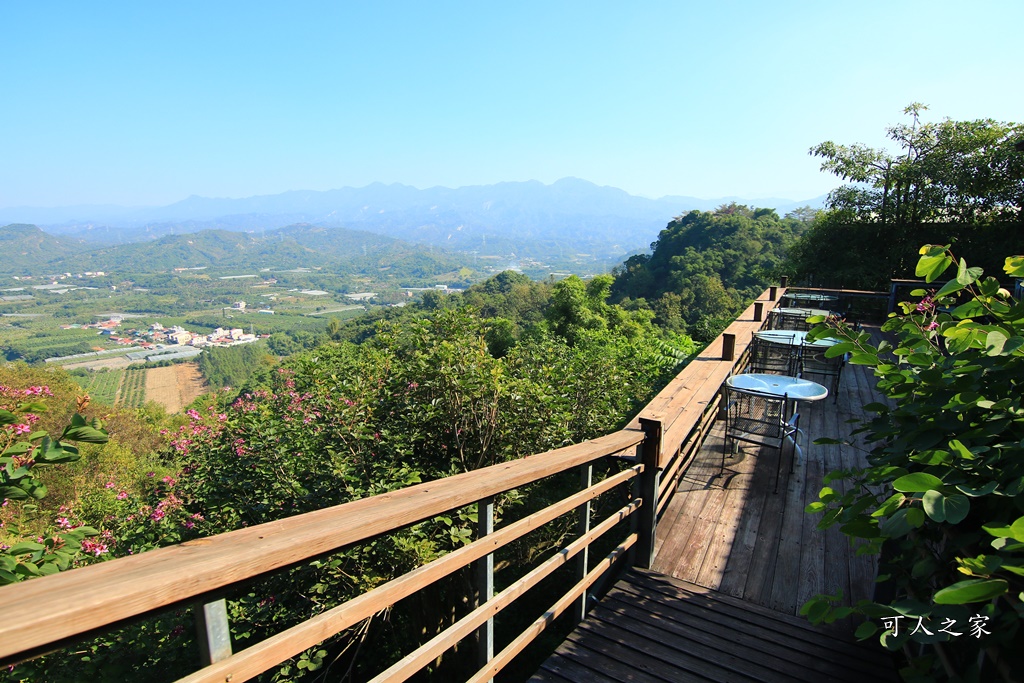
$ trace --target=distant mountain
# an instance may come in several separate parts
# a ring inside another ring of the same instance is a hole
[[[0,274],[41,274],[98,270],[118,272],[158,272],[180,268],[212,267],[256,269],[326,268],[335,272],[373,271],[401,264],[404,272],[422,276],[438,274],[458,269],[462,263],[446,251],[414,245],[376,234],[339,228],[326,228],[307,224],[290,226],[258,235],[221,230],[204,230],[190,234],[167,235],[152,241],[97,247],[50,235],[33,225],[11,225],[0,228],[0,246],[5,247],[6,257],[0,261]]]
[[[0,268],[14,272],[25,269],[14,264],[30,267],[35,264],[48,263],[74,254],[89,248],[80,240],[60,238],[47,234],[35,225],[21,224],[13,224],[0,227],[0,253],[4,254],[0,262]]]
[[[673,217],[693,209],[707,210],[732,201],[775,208],[780,214],[801,205],[821,206],[824,196],[798,203],[782,199],[748,200],[733,197],[709,200],[686,197],[642,198],[613,187],[601,186],[576,178],[564,178],[548,186],[535,180],[456,188],[435,187],[421,190],[405,185],[375,183],[362,188],[344,188],[326,191],[297,191],[238,199],[223,199],[194,196],[164,207],[134,208],[102,206],[59,209],[0,209],[0,220],[33,221],[56,235],[109,244],[158,239],[166,235],[212,230],[252,231],[259,233],[297,223],[351,228],[410,241],[481,253],[545,258],[553,255],[588,254],[603,259],[647,247]]]

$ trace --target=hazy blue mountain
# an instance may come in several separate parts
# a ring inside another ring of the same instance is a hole
[[[152,241],[96,246],[51,235],[32,225],[19,224],[0,227],[0,243],[7,257],[0,262],[0,274],[46,274],[98,270],[120,272],[159,272],[181,267],[261,268],[286,269],[301,267],[325,267],[334,272],[357,272],[398,265],[404,273],[418,276],[435,274],[457,270],[465,259],[459,260],[445,250],[416,245],[369,232],[304,224],[290,226],[260,234],[221,230],[207,230],[186,234],[166,235]]]
[[[799,205],[821,205],[823,197],[801,202],[777,199],[749,200],[731,197],[708,200],[681,196],[650,199],[576,178],[564,178],[548,186],[537,181],[511,182],[457,188],[434,187],[421,190],[407,185],[375,183],[362,188],[344,188],[326,191],[297,191],[238,199],[191,197],[164,207],[132,208],[102,206],[61,209],[0,209],[0,220],[32,220],[53,234],[104,244],[151,240],[168,235],[211,230],[247,231],[259,234],[296,223],[356,229],[411,241],[477,253],[543,257],[568,251],[603,258],[647,247],[673,217],[693,209],[707,210],[732,201],[776,208],[781,214]]]

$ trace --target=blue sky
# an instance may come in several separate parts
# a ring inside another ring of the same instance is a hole
[[[902,109],[912,101],[927,103],[929,119],[1023,119],[1024,2],[737,2],[521,2],[348,2],[0,3],[0,206],[99,204],[151,205],[171,203],[192,194],[227,197],[363,185],[376,181],[447,187],[533,179],[548,183],[569,175],[651,197],[668,195],[812,198],[838,185],[806,151],[823,140],[884,146],[885,127],[903,120]]]

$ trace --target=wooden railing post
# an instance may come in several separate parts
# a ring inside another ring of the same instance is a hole
[[[640,447],[641,462],[644,468],[639,480],[639,489],[642,504],[638,512],[638,536],[635,560],[635,565],[644,568],[649,568],[653,565],[657,517],[657,505],[659,489],[659,463],[662,444],[662,424],[660,420],[654,420],[641,417],[640,423],[646,437]]]
[[[196,625],[200,651],[201,665],[206,666],[225,659],[231,656],[232,652],[230,632],[225,598],[196,606]]]
[[[778,286],[769,286],[769,298],[772,302],[776,300],[777,296]]]
[[[729,333],[722,333],[722,361],[733,361],[735,356],[735,343],[736,341],[735,334]]]
[[[754,302],[754,321],[759,322],[763,320],[764,302]]]
[[[492,552],[476,561],[477,597],[477,606],[486,603],[494,597],[494,556]],[[477,632],[478,642],[478,667],[483,668],[494,658],[494,618],[490,618],[479,627]],[[488,497],[478,502],[477,538],[482,538],[493,533],[494,529],[494,497]]]
[[[785,289],[788,285],[788,276],[781,276],[780,279],[780,286]]]
[[[589,500],[577,508],[578,522],[578,535],[581,537],[591,530],[591,501]],[[577,558],[576,575],[577,581],[581,581],[587,576],[589,560],[589,545],[581,551]],[[590,462],[580,466],[580,480],[581,490],[585,490],[591,487],[593,483],[593,466]],[[576,602],[574,618],[578,622],[583,620],[588,608],[587,603],[590,591],[584,590]]]

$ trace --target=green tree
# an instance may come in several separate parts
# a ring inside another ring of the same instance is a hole
[[[788,268],[793,276],[819,284],[872,288],[884,287],[892,277],[912,277],[918,244],[927,243],[953,243],[960,255],[990,272],[998,271],[1005,250],[1020,251],[1024,245],[1022,214],[1024,207],[1024,155],[1014,148],[1024,137],[1024,125],[1013,123],[1000,123],[993,120],[921,122],[925,106],[915,103],[903,110],[912,121],[888,128],[888,138],[898,145],[898,153],[857,144],[843,146],[830,141],[814,146],[809,153],[822,159],[822,168],[847,182],[829,195],[828,209],[792,251]]]
[[[714,212],[692,211],[676,218],[660,233],[650,255],[635,255],[613,271],[615,278],[611,291],[612,302],[643,299],[652,302],[657,322],[669,330],[700,331],[700,339],[709,340],[718,334],[723,323],[748,302],[761,293],[771,278],[778,274],[787,250],[806,227],[805,223],[795,218],[780,219],[772,209],[753,208],[733,203],[721,206]]]

